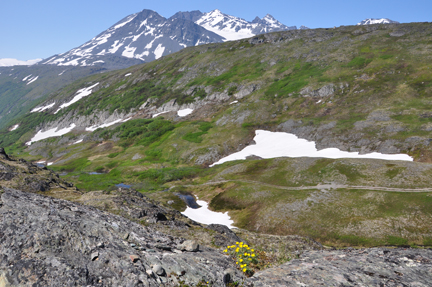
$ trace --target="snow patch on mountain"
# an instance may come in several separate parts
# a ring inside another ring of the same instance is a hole
[[[13,126],[9,129],[9,131],[13,131],[17,129],[19,126],[19,124],[17,124]]]
[[[228,212],[223,213],[221,212],[217,212],[211,211],[208,207],[208,203],[201,200],[196,200],[197,204],[201,206],[198,208],[192,208],[188,206],[182,214],[197,222],[205,224],[220,224],[225,225],[229,228],[236,228],[233,226],[234,222],[228,214]]]
[[[22,79],[23,82],[24,80],[24,82],[28,80],[26,79],[28,79],[33,75],[31,74]]]
[[[56,127],[53,128],[45,131],[39,130],[35,136],[28,142],[26,142],[26,145],[30,145],[34,142],[53,137],[58,137],[68,133],[74,129],[76,125],[73,123],[68,127],[61,129],[59,129]]]
[[[28,85],[36,81],[39,77],[40,76],[36,76],[34,77],[33,77],[29,79],[27,84],[25,85]]]
[[[389,160],[394,160],[413,161],[413,158],[406,154],[383,154],[374,152],[367,154],[360,154],[357,152],[350,152],[342,151],[336,148],[329,148],[318,150],[316,148],[315,142],[299,138],[293,134],[282,132],[274,132],[262,130],[256,130],[256,136],[254,137],[255,145],[250,145],[240,151],[223,158],[211,165],[209,167],[229,161],[238,160],[244,160],[249,156],[254,155],[266,159],[280,157],[290,157],[294,158],[299,157],[312,157],[338,159],[339,158],[367,158]]]
[[[163,47],[161,43],[159,44],[158,45],[154,51],[155,57],[155,59],[160,59],[158,58],[162,57],[164,50],[165,52],[165,47]]]
[[[86,131],[94,131],[99,128],[103,128],[111,126],[117,123],[123,123],[131,119],[131,116],[130,118],[124,119],[118,119],[114,121],[106,123],[99,125],[95,125],[85,128]]]
[[[55,105],[55,101],[54,103],[49,104],[45,106],[35,108],[30,111],[32,113],[37,112],[41,112],[45,110],[47,110],[51,108]]]
[[[92,89],[98,85],[100,83],[97,83],[89,87],[81,89],[76,92],[76,94],[72,100],[68,102],[61,105],[60,106],[55,113],[55,114],[59,112],[62,109],[69,106],[85,97],[90,95],[92,93]]]
[[[193,111],[194,110],[190,108],[186,108],[186,109],[179,110],[177,111],[177,115],[180,117],[184,117],[192,113]]]

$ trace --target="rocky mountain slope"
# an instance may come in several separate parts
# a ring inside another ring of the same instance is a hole
[[[29,105],[33,105],[37,102],[46,97],[53,91],[61,88],[80,78],[96,73],[125,68],[145,62],[149,62],[187,47],[236,39],[273,31],[287,30],[295,28],[285,26],[269,15],[261,19],[257,18],[251,23],[239,18],[223,14],[218,10],[203,14],[199,11],[187,12],[180,12],[167,19],[153,11],[145,9],[141,12],[129,15],[95,37],[82,45],[64,53],[47,58],[31,67],[21,66],[27,64],[22,62],[20,67],[2,67],[4,59],[0,61],[0,128],[9,121],[28,111]],[[211,19],[218,28],[210,27],[206,23]],[[232,36],[225,38],[227,32]]]
[[[107,70],[99,67],[62,67],[42,65],[38,65],[24,66],[23,65],[10,67],[0,67],[0,128],[4,128],[7,123],[15,118],[27,113],[38,103],[49,97],[51,93],[79,79],[89,75],[106,71]]]
[[[429,56],[427,44],[423,44],[427,35],[428,24],[412,24],[365,27],[367,28],[345,27],[334,30],[291,31],[269,34],[247,40],[211,46],[196,47],[144,66],[88,79],[55,95],[38,107],[51,114],[55,114],[55,120],[44,120],[33,132],[65,128],[75,124],[77,129],[90,129],[128,119],[132,116],[150,117],[161,113],[170,118],[168,113],[186,109],[203,110],[204,114],[196,111],[197,119],[216,115],[204,111],[209,105],[217,105],[233,112],[217,114],[217,126],[249,124],[259,126],[264,122],[271,122],[275,129],[296,134],[306,139],[317,141],[318,148],[333,147],[364,153],[374,151],[389,153],[407,152],[415,154],[418,160],[427,161],[429,157],[429,143],[427,133],[430,124],[427,109],[427,97],[418,98],[414,95],[427,95],[430,91],[430,83],[427,79],[430,70],[420,55]],[[80,90],[93,87],[90,95],[72,105]],[[418,42],[419,51],[405,45],[405,37]],[[272,104],[266,108],[256,105],[258,101]],[[226,105],[237,100],[242,102],[234,105]],[[410,111],[406,110],[407,105],[414,105]],[[245,106],[249,104],[255,105],[252,109]],[[415,116],[419,121],[410,121]],[[15,133],[22,133],[19,128]]]

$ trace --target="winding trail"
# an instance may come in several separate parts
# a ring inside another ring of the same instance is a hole
[[[241,182],[245,183],[258,184],[264,186],[272,187],[280,189],[291,190],[315,190],[313,189],[322,190],[337,189],[341,188],[348,189],[374,190],[379,191],[397,192],[408,193],[432,192],[432,188],[420,188],[416,189],[410,188],[394,188],[390,187],[368,186],[358,186],[339,184],[334,183],[324,184],[319,184],[315,186],[303,186],[297,187],[283,186],[249,180],[221,180],[217,181],[210,181],[205,183],[193,185],[181,185],[187,187],[193,187],[210,185],[214,185],[223,183],[236,182]],[[171,186],[170,189],[171,189],[177,186]]]

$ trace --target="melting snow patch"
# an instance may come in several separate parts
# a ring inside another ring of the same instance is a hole
[[[158,58],[162,57],[163,53],[165,49],[165,47],[163,47],[161,43],[159,44],[158,45],[154,51],[155,57],[155,59],[160,59]]]
[[[47,138],[54,137],[58,137],[68,133],[76,126],[75,124],[71,124],[69,127],[58,130],[58,128],[56,128],[50,129],[44,132],[41,131],[43,130],[38,131],[38,132],[30,141],[26,143],[26,145],[30,145],[34,142],[42,140]]]
[[[59,76],[63,75],[66,70],[63,71],[59,74],[57,75]]]
[[[55,102],[50,104],[49,105],[35,108],[30,111],[32,113],[37,112],[41,112],[45,110],[49,109],[55,105]]]
[[[195,209],[188,207],[182,214],[197,222],[205,224],[221,224],[225,225],[230,228],[232,228],[235,226],[231,225],[235,222],[229,217],[228,212],[223,213],[219,212],[215,212],[208,209],[208,205],[205,201],[197,200],[197,203],[202,207]]]
[[[92,93],[92,89],[98,85],[100,83],[96,83],[96,84],[86,88],[78,90],[77,93],[73,99],[69,102],[62,104],[55,113],[57,113],[62,109],[69,106]]]
[[[188,115],[192,113],[193,111],[193,109],[187,108],[188,109],[184,109],[177,111],[178,116],[183,117]]]
[[[54,163],[52,162],[48,162],[47,165],[48,166],[52,165]]]
[[[19,124],[17,124],[13,126],[9,131],[13,131],[17,129],[19,126]]]
[[[78,144],[84,141],[82,140],[84,139],[81,139],[77,141],[71,144],[71,145]]]
[[[89,127],[84,130],[89,131],[91,131],[92,132],[99,128],[103,128],[108,127],[117,123],[124,122],[125,122],[131,119],[131,116],[130,118],[124,119],[120,119],[107,123],[105,123],[101,125],[96,125]]]
[[[127,77],[128,77],[132,75],[132,73],[129,73],[124,76]]]
[[[136,49],[138,48],[134,47],[127,46],[122,53],[122,56],[129,58],[134,58],[134,54]]]
[[[24,80],[21,81],[27,81],[27,79],[28,79],[33,75],[31,74],[29,75],[22,79]]]
[[[233,104],[238,103],[238,101],[236,100],[232,102],[231,101],[230,105]]]
[[[28,85],[34,82],[38,79],[38,76],[31,78],[27,84]]]
[[[257,145],[249,145],[241,151],[228,156],[211,165],[212,166],[229,161],[246,159],[246,157],[253,155],[266,159],[280,157],[316,157],[337,159],[340,158],[367,158],[389,160],[394,160],[413,161],[413,158],[405,154],[390,154],[372,153],[360,155],[358,152],[348,152],[342,151],[336,148],[329,148],[321,150],[317,150],[315,146],[315,142],[303,139],[299,139],[296,135],[282,132],[273,132],[262,130],[256,130],[256,136],[253,138]]]
[[[162,111],[164,112],[157,113],[152,116],[152,118],[154,118],[162,114],[169,112],[170,111]]]

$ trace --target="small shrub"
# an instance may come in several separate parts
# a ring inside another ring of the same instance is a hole
[[[116,153],[112,153],[108,155],[109,158],[113,158],[119,155],[121,153],[119,152],[114,152]]]
[[[347,67],[358,68],[362,68],[366,66],[372,61],[371,59],[367,59],[363,57],[357,57],[352,60],[346,65]]]
[[[206,134],[211,127],[212,129],[212,124],[209,122],[197,122],[199,123],[194,123],[199,125],[199,127],[198,127],[201,131],[202,132],[189,133],[185,134],[182,138],[187,141],[197,143],[201,143],[203,140],[202,136]]]

